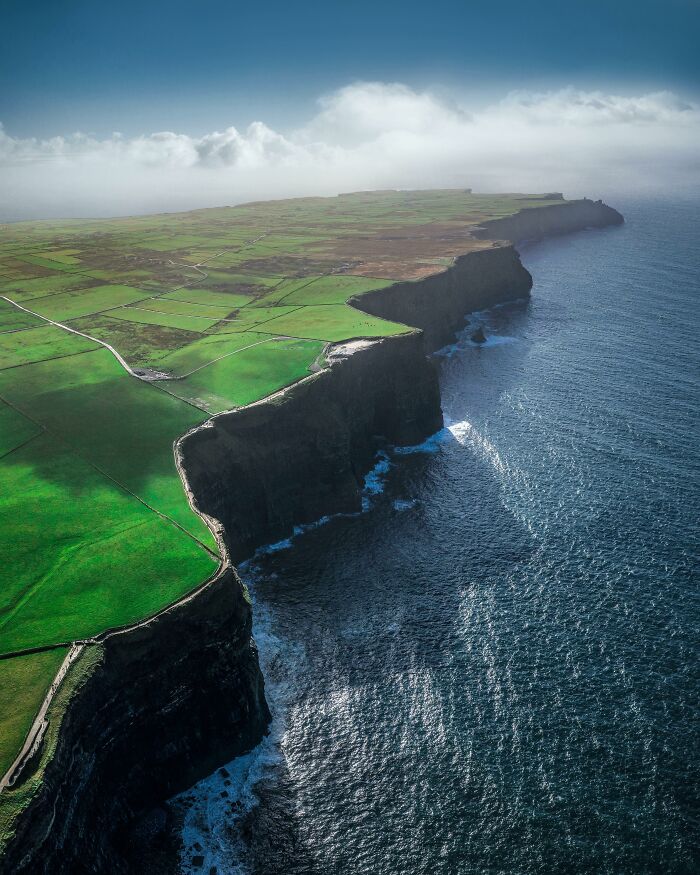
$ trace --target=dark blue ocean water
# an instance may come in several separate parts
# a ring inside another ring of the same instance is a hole
[[[217,774],[197,787],[185,819],[185,865],[199,841],[207,868],[260,875],[535,873],[688,873],[700,871],[698,815],[700,682],[698,644],[699,347],[699,200],[616,201],[628,220],[624,228],[584,233],[523,248],[523,260],[535,278],[532,300],[479,315],[491,339],[484,349],[464,341],[439,358],[447,430],[424,452],[390,455],[370,483],[365,514],[331,521],[294,539],[293,546],[257,558],[245,571],[256,602],[256,633],[275,719],[272,734],[257,751],[232,765],[228,799],[221,796],[224,777]]]

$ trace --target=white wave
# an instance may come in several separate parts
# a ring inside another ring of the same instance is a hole
[[[364,478],[364,483],[362,499],[362,511],[365,512],[371,509],[372,505],[372,499],[376,496],[384,492],[386,484],[386,478],[390,469],[393,465],[387,453],[383,451],[379,451],[377,455],[378,460],[374,466]]]
[[[447,430],[452,434],[456,441],[464,446],[470,446],[481,456],[486,459],[502,478],[506,478],[509,473],[509,467],[495,446],[486,438],[467,420],[462,420],[448,425]]]
[[[408,446],[393,447],[392,452],[397,455],[406,455],[418,453],[425,453],[432,454],[437,453],[440,447],[446,440],[451,437],[447,429],[443,428],[429,437],[420,444]]]
[[[520,338],[507,335],[487,334],[486,340],[480,343],[472,340],[471,336],[478,326],[474,324],[469,326],[454,343],[446,346],[435,352],[433,355],[445,358],[449,358],[468,349],[487,349],[518,342]]]
[[[284,759],[282,743],[286,729],[285,711],[294,691],[294,678],[302,675],[298,667],[305,657],[301,648],[279,638],[272,632],[269,611],[255,597],[255,574],[251,573],[244,578],[254,602],[255,628],[254,638],[258,649],[261,668],[266,680],[265,694],[271,710],[275,716],[268,735],[249,753],[235,759],[173,800],[173,804],[184,812],[182,835],[183,844],[180,856],[181,871],[186,875],[199,875],[216,867],[219,872],[229,875],[247,875],[248,869],[245,864],[245,843],[240,831],[244,819],[259,802],[254,788]],[[203,856],[203,865],[195,867],[191,864],[195,856]]]

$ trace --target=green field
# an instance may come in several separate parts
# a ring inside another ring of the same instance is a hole
[[[381,337],[412,330],[365,314],[346,303],[352,297],[400,281],[415,281],[450,265],[455,256],[494,245],[470,233],[481,221],[552,203],[532,195],[476,195],[460,190],[367,192],[330,198],[310,198],[120,219],[34,222],[0,226],[0,338],[0,657],[0,722],[0,766],[3,773],[16,756],[69,643],[146,619],[209,579],[221,561],[213,534],[190,506],[174,461],[173,442],[211,416],[261,399],[323,367],[325,343],[361,337]],[[57,698],[69,700],[68,686],[97,659],[94,645],[78,661]],[[0,816],[25,796],[33,780],[3,795]],[[152,369],[148,380],[131,376],[103,342],[117,349],[133,369]],[[55,743],[57,724],[50,727],[45,755]]]
[[[93,313],[101,312],[143,299],[147,295],[143,291],[122,285],[104,285],[93,288],[89,288],[54,294],[48,296],[25,300],[23,306],[44,317],[56,321],[65,321]]]
[[[66,648],[58,648],[50,650],[0,661],[0,714],[4,715],[0,737],[0,774],[4,774],[11,765],[19,752],[36,714],[66,654]]]

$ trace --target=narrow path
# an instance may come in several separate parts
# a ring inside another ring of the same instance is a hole
[[[84,645],[73,643],[57,674],[47,692],[40,709],[35,718],[20,751],[10,767],[0,779],[0,793],[7,788],[12,786],[20,775],[24,766],[34,755],[38,751],[48,724],[46,714],[51,703],[70,667],[82,652]]]
[[[59,322],[50,319],[24,306],[4,295],[0,295],[0,299],[4,300],[13,305],[24,312],[34,316],[53,326],[64,330],[70,333],[87,339],[109,350],[128,374],[139,379],[143,379],[128,364],[115,348],[106,342]]]
[[[53,326],[89,340],[109,350],[119,363],[130,376],[145,382],[150,382],[163,378],[150,373],[146,373],[132,369],[117,349],[107,342],[71,327],[63,323],[48,318],[26,307],[5,295],[0,295],[0,299],[4,300],[24,312],[40,319]],[[187,265],[180,263],[181,266],[197,270],[206,279],[209,275],[200,267],[231,250],[223,250],[194,265]],[[158,295],[147,297],[139,300],[153,300],[192,285],[198,281],[196,277],[191,282],[183,284]],[[232,252],[237,252],[255,244],[270,232],[265,232]],[[112,309],[119,309],[122,305],[118,307],[107,308],[96,313],[86,315],[97,315]],[[171,261],[170,264],[179,264]]]

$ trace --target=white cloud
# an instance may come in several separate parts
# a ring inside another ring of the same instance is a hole
[[[398,83],[353,83],[319,99],[317,115],[285,135],[258,121],[241,130],[233,126],[198,137],[170,131],[128,138],[116,133],[102,140],[79,133],[42,140],[14,138],[0,126],[0,212],[8,218],[54,215],[96,215],[177,209],[262,198],[309,194],[330,194],[343,190],[379,187],[467,186],[483,190],[560,190],[597,195],[619,190],[699,180],[700,107],[666,91],[627,96],[567,89],[540,93],[516,92],[495,103],[473,111],[425,91],[417,91]]]

